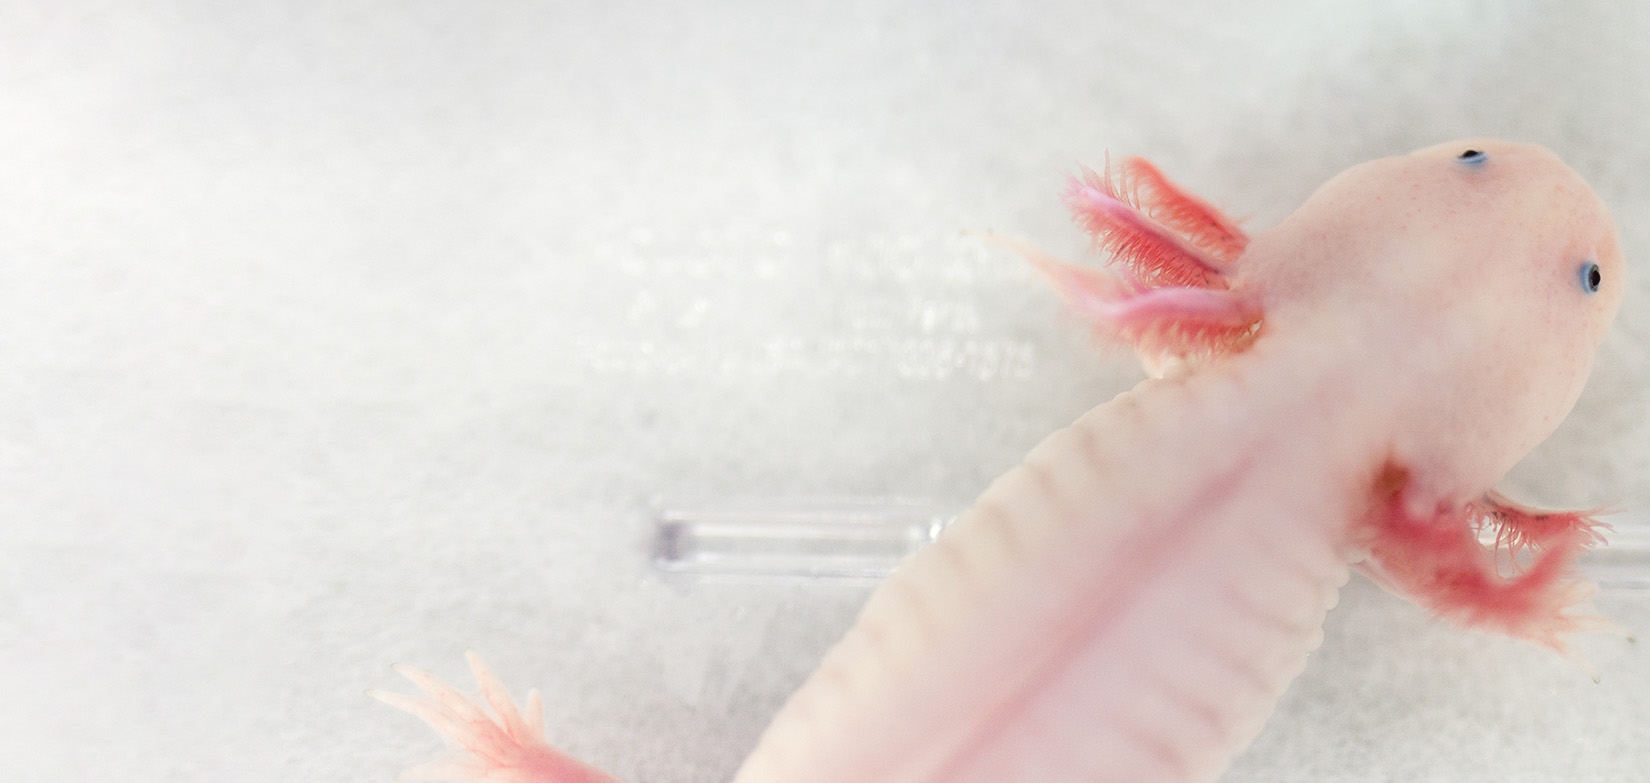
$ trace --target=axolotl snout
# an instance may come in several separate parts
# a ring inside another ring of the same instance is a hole
[[[1572,408],[1623,293],[1623,262],[1609,212],[1582,179],[1544,148],[1476,138],[1359,165],[1328,181],[1294,214],[1252,240],[1230,219],[1138,158],[1072,179],[1066,200],[1112,265],[1106,272],[1061,263],[1029,246],[998,238],[1033,261],[1105,338],[1132,345],[1156,375],[1050,436],[988,489],[934,544],[908,560],[873,595],[853,627],[781,710],[735,777],[738,783],[1009,783],[1213,781],[1254,735],[1322,637],[1322,620],[1354,567],[1446,619],[1565,650],[1568,634],[1611,625],[1582,606],[1591,588],[1571,571],[1575,557],[1598,536],[1586,512],[1544,512],[1513,504],[1491,487]],[[458,778],[565,783],[614,779],[544,744],[534,694],[523,717],[495,679],[472,657],[491,716],[449,687],[407,668],[429,697],[379,696],[426,719],[460,747],[459,755],[424,772]]]

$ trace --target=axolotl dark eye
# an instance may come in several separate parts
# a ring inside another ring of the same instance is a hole
[[[1457,156],[1457,160],[1463,163],[1470,164],[1482,164],[1487,158],[1486,153],[1480,150],[1474,149],[1469,149],[1464,151]]]
[[[1597,263],[1589,261],[1580,266],[1579,274],[1580,284],[1585,292],[1591,294],[1598,291],[1602,282],[1601,269]]]

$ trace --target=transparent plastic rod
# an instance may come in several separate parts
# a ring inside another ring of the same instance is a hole
[[[1583,573],[1598,583],[1603,591],[1632,591],[1650,595],[1650,514],[1618,514],[1601,518],[1613,528],[1605,533],[1605,545],[1594,548],[1581,558],[1580,565]]]
[[[935,503],[901,499],[849,498],[845,499],[777,499],[691,504],[663,508],[656,517],[652,545],[653,565],[662,572],[711,577],[873,581],[886,577],[901,561],[935,539],[956,513]],[[1650,594],[1650,515],[1614,515],[1605,518],[1612,529],[1605,533],[1607,544],[1591,550],[1580,559],[1580,571],[1606,591]]]
[[[935,504],[901,499],[792,499],[685,505],[660,510],[655,522],[652,549],[654,566],[661,571],[705,576],[856,580],[879,580],[887,576],[902,560],[933,540],[949,521],[950,515],[937,511]]]

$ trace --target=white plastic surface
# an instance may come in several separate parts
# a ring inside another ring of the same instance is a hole
[[[426,727],[363,696],[364,689],[403,687],[387,665],[400,660],[467,684],[461,651],[474,647],[517,692],[540,687],[555,741],[635,783],[705,783],[726,779],[771,714],[857,612],[865,586],[669,580],[650,567],[653,497],[913,496],[960,508],[1042,436],[1135,382],[1137,370],[1092,348],[1082,326],[1015,260],[963,237],[963,230],[1000,230],[1075,259],[1084,245],[1057,200],[1062,174],[1111,152],[1146,155],[1187,186],[1264,230],[1346,165],[1455,137],[1484,133],[1547,144],[1584,174],[1616,210],[1634,277],[1621,316],[1574,416],[1504,484],[1518,501],[1650,510],[1650,19],[1635,2],[897,3],[24,2],[0,3],[0,778],[10,781],[381,781],[440,752]],[[1546,651],[1437,624],[1361,580],[1353,580],[1308,669],[1226,781],[1633,781],[1650,768],[1650,655],[1645,644],[1598,636],[1581,644],[1603,684]],[[1628,595],[1601,595],[1599,606],[1650,639],[1650,605]]]

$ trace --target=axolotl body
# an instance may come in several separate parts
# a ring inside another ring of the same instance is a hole
[[[1232,221],[1137,158],[1073,179],[1066,199],[1099,247],[1114,257],[1110,274],[1062,263],[1013,241],[1107,337],[1133,345],[1160,375],[1098,407],[1038,445],[932,545],[905,562],[872,596],[855,624],[777,715],[735,777],[736,783],[1011,783],[1212,781],[1258,732],[1278,697],[1322,640],[1322,622],[1353,567],[1445,618],[1566,651],[1569,634],[1610,625],[1584,608],[1591,586],[1572,573],[1573,559],[1598,536],[1589,514],[1526,509],[1492,491],[1504,472],[1553,430],[1574,404],[1622,295],[1623,261],[1608,211],[1580,177],[1541,147],[1475,138],[1358,165],[1327,182],[1295,214],[1251,240]],[[379,696],[424,718],[460,746],[460,755],[422,772],[471,779],[566,783],[614,779],[544,744],[535,693],[524,716],[475,657],[470,659],[494,716],[427,675],[405,668],[429,697]]]

